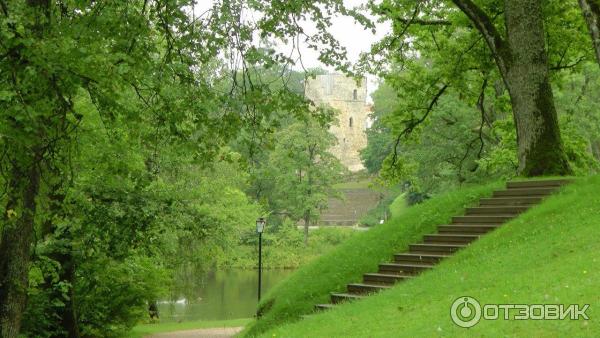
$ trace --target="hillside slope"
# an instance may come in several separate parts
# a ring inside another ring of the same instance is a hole
[[[491,233],[419,277],[361,301],[342,305],[334,309],[269,331],[264,336],[303,337],[389,337],[480,336],[551,337],[565,336],[590,337],[597,336],[600,329],[597,318],[600,305],[600,294],[597,289],[600,275],[600,175],[580,180],[566,187],[558,194],[550,197],[543,203]],[[471,296],[483,304],[591,304],[587,314],[591,320],[572,321],[568,320],[482,320],[470,329],[460,328],[450,320],[450,307],[454,300],[463,296]]]
[[[253,336],[287,322],[299,320],[302,315],[312,313],[315,304],[327,301],[331,291],[344,290],[347,282],[360,280],[362,273],[375,270],[380,262],[391,259],[394,252],[405,250],[409,244],[435,229],[437,225],[448,222],[452,216],[463,211],[464,207],[472,205],[482,196],[490,195],[491,191],[501,186],[502,182],[484,186],[468,188],[434,198],[423,203],[404,210],[401,216],[377,226],[366,232],[358,234],[328,253],[300,269],[286,280],[280,283],[264,297],[259,306],[262,317],[247,329],[243,335]]]

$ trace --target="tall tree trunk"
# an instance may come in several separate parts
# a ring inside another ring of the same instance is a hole
[[[452,0],[456,5],[466,14],[485,39],[493,55],[510,95],[517,135],[518,146],[519,174],[526,176],[555,175],[569,175],[571,171],[562,143],[552,91],[548,75],[548,60],[545,48],[542,6],[540,0],[505,0],[505,23],[507,40],[499,33],[490,17],[471,0]]]
[[[597,61],[600,66],[600,0],[579,0],[579,4],[583,15],[588,27],[589,32],[591,37],[593,46],[595,51]]]
[[[28,284],[28,273],[31,245],[33,241],[34,227],[34,220],[36,209],[36,198],[39,188],[40,173],[37,166],[37,155],[33,161],[21,161],[13,164],[8,195],[8,200],[4,217],[4,225],[0,245],[0,338],[13,338],[18,336],[21,324],[22,316],[25,307]]]
[[[306,212],[304,216],[304,245],[307,246],[308,244],[309,229],[310,223],[310,213],[308,212]]]
[[[591,150],[593,155],[596,159],[596,160],[600,161],[600,139],[594,139],[590,141],[591,145]]]
[[[540,0],[505,0],[505,15],[508,47],[510,52],[505,78],[510,95],[517,132],[519,165],[519,172],[526,176],[555,175],[565,175],[571,173],[567,159],[563,148],[553,96],[548,74],[548,60],[545,48],[542,6]]]
[[[77,314],[75,307],[75,294],[74,290],[75,278],[75,263],[71,252],[72,248],[70,246],[68,251],[64,254],[61,260],[62,272],[60,279],[69,283],[70,285],[68,292],[68,298],[65,302],[65,306],[63,310],[61,322],[62,326],[67,333],[67,337],[72,338],[78,338],[81,336],[79,330]]]

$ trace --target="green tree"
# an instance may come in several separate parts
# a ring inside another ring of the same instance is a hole
[[[596,0],[579,0],[579,4],[588,27],[589,32],[595,52],[597,62],[600,66],[600,1]]]
[[[517,135],[518,145],[519,172],[526,176],[569,173],[570,169],[563,149],[550,82],[549,69],[554,58],[546,48],[546,38],[549,28],[544,29],[544,20],[558,13],[573,13],[573,5],[554,3],[543,7],[540,0],[522,1],[495,1],[485,2],[456,0],[446,3],[396,1],[384,2],[373,7],[375,11],[391,21],[394,29],[392,34],[375,47],[375,52],[389,49],[390,57],[403,62],[413,57],[415,48],[421,53],[421,57],[430,61],[427,79],[432,82],[421,81],[421,86],[427,86],[432,109],[449,86],[461,86],[462,75],[471,71],[488,73],[492,70],[488,60],[494,60],[497,73],[509,94]],[[425,114],[405,122],[399,134],[410,132],[427,117],[431,109],[426,109]],[[574,27],[581,28],[581,22],[570,16]],[[452,43],[447,39],[451,35],[463,43]],[[488,47],[485,52],[480,51],[480,42]],[[447,56],[456,56],[456,60],[448,63]],[[475,58],[477,53],[488,58]],[[455,7],[459,9],[462,15],[457,14]],[[557,33],[554,25],[551,33]]]
[[[298,111],[307,111],[308,104],[291,96],[287,87],[275,93],[265,91],[264,85],[249,78],[250,69],[258,65],[289,64],[293,60],[280,53],[259,53],[253,42],[255,25],[239,19],[247,8],[242,2],[217,2],[205,16],[193,17],[189,12],[192,1],[140,1],[92,2],[31,0],[27,1],[0,1],[0,129],[2,153],[1,163],[6,192],[2,199],[3,219],[0,249],[0,337],[17,337],[26,301],[29,262],[37,223],[47,223],[43,218],[53,219],[57,210],[50,210],[48,200],[57,183],[69,190],[77,172],[71,169],[71,153],[76,150],[79,128],[87,113],[75,104],[81,98],[91,100],[105,127],[113,127],[125,122],[146,121],[153,132],[134,137],[144,146],[138,158],[142,158],[144,173],[138,172],[143,185],[136,181],[134,192],[154,183],[160,167],[156,152],[163,143],[174,144],[185,140],[193,157],[205,167],[218,155],[221,147],[245,127],[261,126],[264,117],[281,105],[293,106]],[[111,178],[126,170],[117,167],[103,172]],[[110,200],[128,204],[132,201],[122,196],[112,196]],[[223,55],[231,61],[229,70],[218,58]],[[279,28],[263,24],[260,28],[272,32]],[[231,75],[241,69],[242,81]],[[57,229],[57,224],[48,224],[45,229]],[[118,136],[126,138],[133,128]],[[62,196],[57,196],[55,203],[61,205]]]
[[[373,121],[371,127],[366,131],[368,140],[367,147],[363,149],[360,153],[361,158],[367,170],[371,173],[376,173],[380,171],[383,161],[390,153],[394,139],[390,129],[384,122],[385,118],[393,113],[397,107],[399,99],[396,92],[393,87],[382,81],[379,85],[377,89],[372,95],[374,105],[373,112],[370,117]]]
[[[285,212],[294,221],[302,220],[304,224],[304,243],[308,244],[308,231],[311,224],[319,219],[321,212],[326,206],[328,197],[336,195],[332,185],[337,182],[343,172],[343,168],[338,159],[330,153],[330,148],[335,144],[336,140],[326,127],[312,120],[293,123],[276,134],[276,146],[269,156],[269,164],[271,177],[274,185],[271,207],[274,211]]]

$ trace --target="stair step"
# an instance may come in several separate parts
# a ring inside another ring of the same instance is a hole
[[[443,259],[448,257],[450,255],[434,254],[425,254],[403,253],[399,253],[394,255],[394,262],[399,263],[406,263],[411,264],[415,263],[432,264],[436,264]]]
[[[481,235],[494,230],[500,226],[495,224],[494,225],[486,224],[488,225],[470,224],[462,224],[460,225],[442,225],[438,226],[438,230],[439,234],[458,234],[477,235]]]
[[[372,273],[367,273],[363,275],[363,282],[370,284],[378,283],[390,285],[394,283],[412,278],[414,277],[410,275],[394,274]]]
[[[574,180],[568,179],[557,179],[555,180],[546,180],[524,181],[513,181],[507,182],[507,188],[521,188],[542,187],[559,187],[565,184],[572,182]]]
[[[391,287],[390,286],[378,284],[372,284],[356,283],[352,283],[347,285],[347,287],[348,293],[353,294],[365,294],[378,292],[382,290],[388,289]]]
[[[326,310],[334,308],[336,306],[333,304],[316,304],[315,306],[315,310]]]
[[[359,300],[365,297],[360,295],[355,294],[341,293],[331,293],[330,298],[331,296],[331,303],[336,304],[347,301]]]
[[[379,273],[387,274],[392,273],[404,273],[413,275],[429,269],[433,266],[429,264],[417,264],[395,263],[380,263],[379,266]]]
[[[343,220],[339,221],[325,220],[321,220],[320,222],[319,220],[319,225],[328,226],[334,225],[345,226],[352,226],[356,224],[358,222],[356,221]]]
[[[554,192],[558,188],[554,187],[543,187],[539,188],[515,188],[504,190],[494,191],[493,196],[495,197],[518,196],[545,196],[549,195]]]
[[[470,216],[456,216],[452,217],[452,224],[472,224],[474,223],[479,224],[501,224],[506,222],[516,217],[513,215],[478,215]]]
[[[505,197],[483,198],[480,199],[480,205],[483,206],[501,205],[522,206],[526,206],[530,207],[530,206],[538,203],[544,198],[541,196],[523,196],[519,197]]]
[[[488,206],[484,207],[475,207],[466,209],[466,215],[479,215],[500,214],[518,214],[524,212],[530,208],[527,206]]]
[[[424,236],[424,243],[459,243],[466,244],[471,242],[479,238],[480,236],[475,234],[471,235],[461,234],[457,235],[451,234],[430,234]]]
[[[444,254],[451,254],[467,246],[459,243],[447,244],[442,244],[420,243],[418,244],[410,244],[409,249],[410,253]]]

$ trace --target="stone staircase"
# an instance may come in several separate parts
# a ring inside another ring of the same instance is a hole
[[[350,226],[354,225],[371,209],[377,206],[381,198],[379,193],[368,189],[344,189],[340,191],[345,196],[343,200],[332,198],[328,199],[328,207],[322,214],[318,225],[326,226],[329,225],[338,225]]]
[[[389,288],[398,282],[417,277],[419,273],[433,268],[438,262],[449,257],[457,251],[467,246],[478,238],[495,229],[537,204],[545,197],[551,194],[563,185],[571,181],[566,179],[558,180],[522,181],[508,182],[505,190],[494,191],[492,198],[481,198],[478,207],[467,208],[464,216],[454,216],[450,225],[438,225],[438,233],[425,235],[422,243],[409,244],[409,251],[395,254],[392,262],[381,263],[377,272],[364,274],[362,283],[352,283],[347,285],[347,291],[343,293],[331,293],[331,303],[325,304],[319,304],[315,306],[318,310],[331,308],[341,302],[360,299],[372,293]]]

